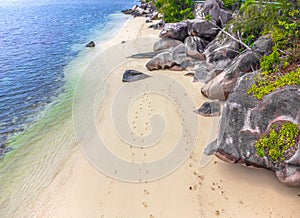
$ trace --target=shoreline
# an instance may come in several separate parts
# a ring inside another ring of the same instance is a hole
[[[265,217],[267,213],[270,216],[286,217],[292,214],[297,215],[297,205],[299,198],[293,189],[289,189],[278,183],[273,174],[265,171],[247,169],[240,166],[229,165],[213,157],[209,163],[199,169],[199,161],[203,154],[203,150],[207,143],[206,138],[210,135],[209,128],[200,128],[200,136],[191,154],[185,163],[174,172],[168,176],[152,182],[135,184],[118,181],[102,174],[89,163],[78,147],[62,167],[61,171],[56,175],[50,184],[46,187],[33,204],[25,210],[23,216],[52,217],[159,217],[213,217],[217,216],[224,217],[239,217],[241,213],[246,217]],[[109,86],[106,98],[110,99],[121,84],[119,79],[127,67],[133,67],[150,75],[163,74],[175,79],[186,87],[196,101],[196,107],[201,105],[206,99],[200,95],[200,83],[192,83],[191,78],[183,76],[184,72],[165,71],[147,72],[145,66],[147,59],[133,61],[134,65],[126,66],[121,66],[112,74],[108,82]],[[104,45],[105,49],[122,42],[137,38],[158,36],[158,31],[148,30],[144,18],[135,18],[129,20],[115,37]],[[110,111],[107,105],[103,110],[101,122],[103,126],[99,126],[99,131],[105,135],[110,116],[104,116]],[[198,117],[201,127],[213,126],[211,118]],[[169,103],[152,98],[153,106],[158,105],[162,108],[169,107]],[[170,118],[174,118],[169,132],[176,132],[178,117],[173,113]],[[130,152],[121,150],[116,146],[114,151],[127,158],[133,158]],[[159,149],[152,152],[151,158],[160,158]],[[130,116],[138,109],[139,104],[133,106]],[[168,110],[161,109],[160,113],[167,115]],[[173,135],[165,140],[166,145],[172,139]],[[107,132],[108,135],[115,139],[111,133]],[[145,127],[141,123],[138,129]],[[106,101],[108,106],[113,102]],[[145,118],[148,114],[141,114]],[[143,156],[142,153],[135,156]],[[255,197],[252,193],[258,193]],[[284,211],[289,207],[289,211]]]

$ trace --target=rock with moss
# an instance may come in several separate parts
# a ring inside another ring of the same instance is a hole
[[[289,186],[300,186],[300,158],[299,135],[293,139],[294,143],[290,146],[284,148],[285,145],[275,152],[281,152],[282,156],[278,158],[274,158],[273,153],[269,154],[267,149],[261,154],[256,144],[271,131],[272,125],[280,123],[290,123],[299,127],[300,121],[300,91],[300,86],[286,86],[271,93],[265,96],[260,100],[251,95],[247,95],[247,90],[253,85],[255,76],[260,72],[253,72],[240,77],[236,86],[225,103],[220,124],[218,137],[215,142],[210,144],[205,150],[207,154],[211,155],[213,154],[226,162],[237,163],[247,166],[253,166],[267,169],[273,171],[281,182]]]

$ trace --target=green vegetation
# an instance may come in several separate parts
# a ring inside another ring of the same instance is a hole
[[[256,142],[256,148],[258,156],[263,157],[267,155],[275,162],[276,161],[284,160],[284,155],[286,150],[294,146],[296,146],[296,139],[299,133],[298,125],[294,124],[290,122],[285,122],[287,123],[282,124],[281,129],[278,124],[274,124],[270,127],[270,131],[268,135],[266,135],[262,136],[260,140]]]
[[[277,89],[287,85],[300,85],[300,69],[299,67],[296,71],[292,71],[282,76],[274,76],[274,78],[273,78],[269,76],[261,76],[261,78],[256,78],[256,83],[252,85],[252,87],[248,90],[248,94],[254,94],[254,96],[258,99],[262,99],[264,96]]]
[[[233,10],[237,9],[241,6],[242,2],[242,0],[223,0],[223,1],[225,8],[230,9],[228,10]]]
[[[300,36],[299,32],[300,28],[300,12],[299,1],[283,0],[275,0],[264,1],[246,0],[241,6],[238,15],[227,26],[233,25],[234,27],[233,31],[237,33],[241,40],[251,48],[260,35],[270,34],[274,43],[273,49],[271,54],[262,58],[260,62],[261,70],[261,76],[256,79],[256,83],[248,90],[248,94],[254,94],[258,99],[262,99],[264,95],[268,94],[278,88],[288,85],[300,85],[299,79],[300,69]]]
[[[194,17],[193,12],[192,14],[193,2],[192,0],[157,0],[155,4],[156,7],[159,11],[161,13],[164,15],[164,21],[167,22],[177,22],[181,21],[185,19],[193,19]]]

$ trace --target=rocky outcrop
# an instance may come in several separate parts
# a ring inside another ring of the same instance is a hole
[[[235,58],[231,64],[221,73],[211,80],[201,88],[201,93],[206,97],[210,99],[226,100],[228,96],[232,90],[238,78],[246,73],[255,71],[255,70],[259,69],[259,63],[260,57],[255,54],[253,51],[248,51]]]
[[[148,75],[143,73],[135,70],[126,70],[123,75],[122,82],[132,82],[147,78],[150,76]]]
[[[165,24],[165,23],[162,19],[161,21],[155,24],[150,25],[148,28],[159,29],[163,29],[163,28]]]
[[[181,41],[173,39],[168,38],[165,38],[161,39],[154,44],[153,49],[155,51],[159,51],[167,49],[175,48],[177,46],[184,43],[181,42]]]
[[[263,55],[267,55],[271,53],[272,49],[272,38],[263,36],[256,41],[252,50],[248,50],[234,58],[233,61],[230,61],[227,68],[224,69],[224,71],[211,80],[205,85],[202,87],[201,92],[204,96],[210,99],[226,100],[228,96],[232,90],[235,84],[239,77],[244,75],[245,73],[252,72],[260,68],[260,59]],[[213,62],[215,59],[212,60],[213,55],[208,55],[208,59]]]
[[[195,20],[187,21],[188,23],[188,35],[193,36],[198,36],[203,39],[207,41],[211,41],[215,38],[219,31],[219,29],[214,25],[210,22],[206,20],[198,19],[200,20]]]
[[[224,70],[228,65],[239,53],[240,46],[239,43],[233,40],[229,37],[222,33],[220,33],[213,41],[208,44],[204,52],[207,58],[207,62],[212,65],[213,68],[219,70]]]
[[[209,42],[197,36],[188,36],[187,38],[186,36],[184,43],[190,50],[197,51],[201,53],[203,53],[204,50],[209,43]]]
[[[216,101],[211,101],[203,103],[203,105],[198,109],[193,111],[196,113],[206,117],[211,117],[220,116],[220,103],[217,99]]]
[[[248,166],[252,166],[265,168],[274,172],[280,181],[289,186],[300,186],[300,145],[298,141],[298,150],[291,156],[286,157],[286,161],[274,162],[268,155],[262,158],[258,156],[255,146],[256,141],[260,138],[262,134],[268,130],[272,123],[279,121],[290,121],[297,124],[300,123],[300,86],[288,86],[277,90],[265,96],[261,102],[254,97],[246,93],[254,82],[254,78],[257,72],[244,75],[240,78],[236,86],[226,102],[224,107],[221,121],[219,125],[219,132],[217,140],[209,145],[204,152],[209,155],[214,154],[222,160],[232,163],[237,163]]]
[[[122,10],[121,12],[128,15],[133,15],[131,16],[137,17],[141,16],[150,17],[151,20],[157,19],[158,18],[158,14],[155,10],[155,8],[152,2],[141,2],[141,4],[139,5],[135,5],[130,9]]]
[[[196,6],[195,9],[196,18],[200,18],[204,19],[208,15],[212,17],[212,22],[213,22],[219,26],[222,27],[224,27],[228,21],[232,19],[232,15],[230,11],[225,10],[224,6],[223,1],[219,0],[206,0],[202,7],[200,6]]]
[[[173,49],[169,51],[162,52],[152,58],[146,65],[146,67],[150,70],[166,69],[177,70],[183,70],[187,68],[188,66],[192,66],[197,63],[202,59],[206,58],[199,53],[191,53],[187,47],[183,44],[180,44]]]
[[[188,25],[187,21],[181,21],[183,22],[175,23],[168,23],[164,25],[164,27],[159,36],[162,38],[168,38],[178,40],[183,42],[188,35]]]

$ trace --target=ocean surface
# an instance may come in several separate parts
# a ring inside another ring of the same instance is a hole
[[[120,10],[133,7],[137,0],[4,0],[0,0],[0,183],[0,217],[12,217],[12,215],[23,215],[19,212],[29,205],[31,200],[51,179],[57,173],[57,169],[69,154],[76,142],[72,128],[72,94],[78,78],[88,62],[93,48],[86,48],[85,44],[92,40],[99,42],[107,40],[121,28],[130,17],[121,14]],[[3,146],[14,149],[3,156]]]

